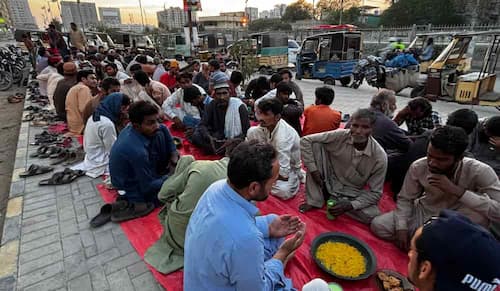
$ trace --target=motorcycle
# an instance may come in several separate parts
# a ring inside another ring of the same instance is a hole
[[[366,56],[368,57],[359,60],[354,69],[353,74],[353,81],[350,87],[356,89],[363,83],[363,80],[366,80],[368,84],[374,87],[381,88],[385,87],[385,75],[383,67],[382,68],[383,63],[381,58],[374,56]]]

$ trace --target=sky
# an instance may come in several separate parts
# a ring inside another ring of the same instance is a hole
[[[122,23],[141,23],[141,19],[139,5],[139,0],[82,0],[82,2],[95,2],[97,7],[115,7],[122,8],[121,13]],[[201,0],[202,10],[198,16],[217,15],[221,12],[244,11],[245,5],[245,0]],[[157,25],[156,16],[156,11],[163,9],[164,5],[167,8],[171,6],[176,7],[182,7],[184,1],[180,0],[142,0],[142,4],[145,14],[146,22],[149,24]],[[52,16],[57,17],[59,14],[57,4],[46,0],[28,0],[33,14],[36,19],[39,26],[44,27],[44,14],[47,15],[46,10],[42,10],[42,7],[50,6]],[[247,7],[257,7],[260,11],[272,9],[277,4],[290,4],[296,0],[248,0]],[[307,1],[312,3],[312,0]],[[51,17],[49,12],[49,19]]]

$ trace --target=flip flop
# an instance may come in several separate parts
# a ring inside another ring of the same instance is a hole
[[[121,222],[148,215],[150,213],[154,210],[155,206],[154,203],[136,202],[128,202],[127,206],[122,209],[118,210],[113,210],[111,216],[111,221],[116,222]]]
[[[69,159],[70,154],[69,150],[63,150],[56,159],[56,160],[51,163],[51,165],[56,165],[60,164],[64,162]]]
[[[74,151],[71,151],[68,158],[64,164],[62,165],[67,166],[80,162],[84,160],[85,154],[86,153],[79,149],[78,149]]]
[[[19,103],[23,101],[24,100],[13,95],[12,95],[7,98],[8,102],[12,104],[17,103]]]
[[[63,172],[59,172],[54,174],[50,179],[42,180],[39,183],[40,186],[51,185],[61,185],[68,184],[72,182],[78,178],[84,175],[85,175],[85,171],[79,170],[74,171],[68,168],[66,168]]]
[[[38,154],[38,158],[42,159],[47,158],[55,154],[56,154],[60,153],[62,149],[60,147],[54,146],[49,146],[48,150],[46,152],[39,155]]]
[[[50,167],[42,166],[34,164],[32,164],[28,169],[28,170],[19,174],[19,177],[23,178],[47,173],[54,170],[52,169],[54,168]]]
[[[43,145],[39,147],[36,152],[31,154],[30,157],[33,158],[37,157],[42,154],[45,154],[47,151],[49,147],[47,145]]]

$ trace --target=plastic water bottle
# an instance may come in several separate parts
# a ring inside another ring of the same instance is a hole
[[[336,205],[336,201],[335,200],[330,198],[330,199],[327,200],[327,211],[326,216],[327,214],[327,219],[332,220],[336,219],[335,218],[335,216],[334,216],[328,211]]]

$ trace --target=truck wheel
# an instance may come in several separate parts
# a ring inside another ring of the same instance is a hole
[[[344,87],[348,86],[351,81],[351,77],[344,77],[340,79],[340,81],[343,87],[344,85]]]
[[[324,84],[329,85],[335,85],[335,79],[331,78],[332,77],[328,77],[324,79]]]

